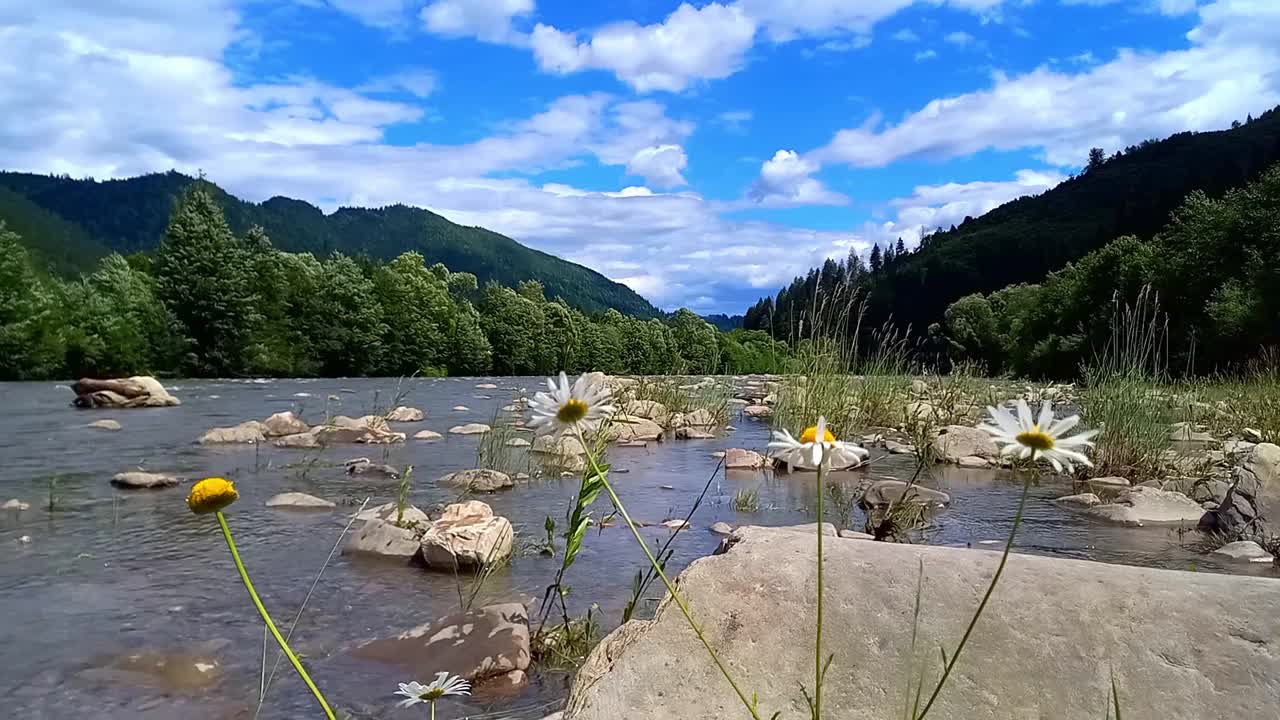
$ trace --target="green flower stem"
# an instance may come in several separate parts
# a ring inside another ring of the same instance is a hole
[[[821,710],[823,671],[822,647],[824,598],[824,575],[823,571],[824,561],[823,518],[824,470],[827,462],[825,443],[817,472],[817,499],[816,503],[817,525],[817,589],[815,655],[815,678],[814,699],[812,711],[814,720],[821,720]]]
[[[217,511],[216,516],[238,572],[254,604],[269,630],[304,682],[314,695],[329,720],[334,720],[335,716],[332,710],[303,667],[300,661],[279,632],[260,599],[241,560],[224,515],[221,511]]]
[[[982,599],[960,641],[947,663],[940,679],[922,710],[915,720],[923,720],[939,695],[985,608],[1002,574],[1015,539],[1016,534],[1021,523],[1032,477],[1032,473],[1027,473],[1011,531],[995,573]],[[1033,451],[1031,459],[1034,463],[1035,455]]]
[[[585,451],[592,471],[600,478],[612,502],[617,509],[664,585],[667,591],[679,607],[685,619],[737,696],[755,720],[761,720],[754,703],[744,694],[704,635],[700,627],[694,620],[688,607],[654,556],[607,479],[607,473],[600,468],[593,453],[586,442],[580,427],[575,426],[579,440]]]

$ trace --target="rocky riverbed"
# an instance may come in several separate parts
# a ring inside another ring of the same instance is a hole
[[[259,688],[262,636],[213,522],[188,513],[182,501],[192,479],[219,474],[236,480],[242,498],[227,514],[259,590],[279,621],[290,619],[351,515],[368,496],[368,512],[395,500],[402,474],[413,466],[408,502],[420,522],[401,536],[401,553],[360,552],[356,547],[368,521],[356,522],[313,597],[293,640],[330,696],[362,716],[411,717],[393,709],[395,684],[426,670],[381,662],[358,649],[459,613],[459,581],[424,560],[426,547],[473,560],[491,558],[507,530],[511,559],[476,592],[473,607],[530,602],[540,596],[559,562],[535,552],[546,516],[561,520],[576,490],[580,457],[570,441],[548,444],[512,427],[539,378],[457,378],[415,380],[165,381],[163,392],[181,403],[104,409],[110,395],[97,395],[92,410],[74,410],[70,388],[47,383],[3,384],[0,391],[10,402],[0,427],[6,450],[0,479],[0,646],[0,694],[17,717],[73,717],[90,707],[99,718],[219,717],[253,710]],[[724,531],[744,525],[787,526],[813,522],[814,475],[773,473],[754,451],[764,452],[774,394],[767,379],[740,379],[724,405],[677,412],[651,400],[631,400],[611,432],[615,484],[650,541],[665,540],[711,477],[707,500],[674,545],[673,571],[715,551]],[[1276,572],[1248,549],[1209,555],[1189,520],[1135,526],[1054,501],[1090,489],[1104,504],[1135,506],[1132,490],[1078,487],[1065,477],[1044,476],[1033,491],[1019,543],[1020,552],[1151,567],[1268,576]],[[944,495],[915,540],[953,547],[991,547],[1006,535],[1021,486],[1017,473],[958,443],[947,441],[956,463],[939,465],[923,485]],[[642,557],[628,533],[614,526],[592,530],[568,579],[576,613],[598,602],[605,630],[616,624]],[[571,678],[518,662],[480,687],[476,697],[447,706],[447,718],[493,711],[510,718],[540,718],[563,703]],[[876,493],[890,496],[915,468],[906,437],[871,429],[859,441],[872,450],[872,464],[832,477],[851,491],[879,483]],[[311,712],[310,696],[288,673],[281,673],[264,707],[263,718],[289,718]],[[493,529],[469,554],[454,535],[473,526]],[[1227,487],[1209,485],[1193,504],[1222,504]],[[754,511],[734,502],[742,490],[757,494]],[[457,500],[484,505],[496,520],[474,505],[445,514]],[[654,589],[641,610],[651,613],[659,594]],[[848,524],[861,531],[861,512],[854,509]],[[701,380],[679,380],[696,396]],[[731,466],[714,477],[721,456]]]

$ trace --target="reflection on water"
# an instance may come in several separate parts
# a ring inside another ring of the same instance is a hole
[[[7,412],[0,419],[0,502],[13,496],[31,503],[31,511],[0,511],[0,695],[13,717],[200,718],[252,717],[260,681],[262,629],[238,581],[214,521],[186,511],[185,488],[121,493],[107,483],[112,474],[137,467],[192,478],[217,474],[235,479],[242,498],[227,515],[255,583],[279,623],[290,620],[353,508],[368,495],[378,504],[394,498],[395,480],[343,474],[340,461],[357,455],[416,470],[412,503],[425,508],[453,499],[453,491],[435,486],[436,477],[474,465],[479,438],[454,436],[384,448],[337,447],[318,453],[266,447],[201,447],[193,442],[204,430],[291,409],[318,423],[327,411],[359,417],[395,394],[395,380],[344,379],[288,381],[181,381],[170,383],[183,406],[151,410],[75,411],[69,390],[51,383],[0,384]],[[356,664],[343,652],[354,645],[456,611],[459,591],[455,578],[391,562],[340,556],[331,564],[293,640],[328,696],[361,717],[417,717],[413,711],[394,709],[395,670]],[[1166,528],[1126,529],[1103,524],[1058,508],[1048,501],[1071,491],[1069,484],[1054,480],[1033,488],[1017,548],[1026,552],[1186,570],[1272,573],[1270,566],[1223,566],[1181,544],[1178,533]],[[736,419],[737,430],[719,439],[672,442],[611,450],[617,487],[635,518],[655,523],[686,512],[718,465],[712,453],[730,446],[763,449],[768,428],[754,420]],[[716,477],[691,530],[677,541],[669,567],[675,571],[715,549],[719,539],[706,530],[714,521],[779,525],[812,522],[814,476],[731,471]],[[953,503],[923,534],[923,542],[993,548],[1007,533],[1022,484],[1011,473],[945,469],[927,483],[952,494]],[[643,556],[624,528],[593,530],[568,579],[577,611],[598,602],[606,624],[617,623]],[[443,431],[465,422],[490,422],[495,412],[536,379],[424,379],[405,383],[403,404],[424,409],[428,419],[398,429]],[[212,640],[219,668],[212,688],[149,683],[102,668],[113,659],[146,650],[182,653]],[[562,519],[578,484],[570,478],[539,480],[484,499],[529,539],[541,537],[544,516]],[[544,673],[517,697],[478,697],[440,709],[448,716],[539,718],[566,692],[567,677]],[[559,560],[528,554],[490,578],[477,603],[540,598]],[[278,675],[262,718],[311,716],[312,698],[286,667]],[[266,509],[263,501],[284,490],[311,493],[340,503],[338,512],[302,513]],[[911,475],[912,460],[890,455],[872,469],[840,474],[849,482]],[[729,502],[739,488],[759,488],[760,511],[737,515]],[[112,416],[125,426],[119,433],[86,429],[86,422]],[[661,526],[641,530],[652,543],[669,536]],[[480,382],[494,382],[499,390],[476,390]]]

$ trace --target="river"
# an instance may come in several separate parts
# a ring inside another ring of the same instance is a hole
[[[169,409],[75,411],[65,383],[0,383],[0,502],[15,497],[31,504],[29,511],[0,511],[0,699],[11,718],[250,718],[257,703],[262,659],[262,630],[212,518],[193,516],[183,503],[188,486],[152,491],[123,491],[108,484],[112,474],[140,467],[192,479],[216,474],[236,480],[242,499],[226,512],[249,571],[278,623],[288,624],[353,509],[369,496],[373,505],[395,499],[396,480],[345,475],[340,461],[358,456],[416,470],[411,502],[425,510],[455,497],[456,490],[436,486],[436,477],[476,465],[478,436],[448,436],[437,442],[414,441],[413,432],[492,420],[496,410],[541,381],[529,378],[453,378],[404,381],[400,403],[426,410],[424,422],[396,424],[412,438],[400,446],[332,446],[322,453],[251,446],[201,446],[194,442],[205,430],[292,409],[314,424],[329,413],[359,416],[386,405],[398,389],[396,379],[352,379],[244,381],[174,380],[165,383],[183,404]],[[412,679],[385,668],[360,665],[346,656],[351,647],[457,611],[459,590],[453,576],[365,557],[337,555],[312,599],[292,641],[328,697],[357,717],[424,717],[420,708],[395,709],[395,683]],[[1188,546],[1171,528],[1119,528],[1060,509],[1049,500],[1071,492],[1070,482],[1046,477],[1033,489],[1017,549],[1025,552],[1176,569],[1274,574],[1270,567],[1219,564]],[[610,451],[614,484],[634,517],[653,523],[685,514],[718,466],[712,453],[730,446],[763,450],[769,434],[766,423],[734,417],[736,429],[711,440],[672,441]],[[814,475],[732,471],[716,475],[690,530],[678,537],[669,569],[675,572],[716,548],[720,539],[707,530],[712,523],[783,525],[813,522]],[[1022,484],[1011,472],[941,469],[926,484],[952,493],[952,507],[936,517],[922,542],[996,549],[1007,533]],[[606,631],[617,623],[643,556],[624,527],[592,530],[567,580],[577,610],[597,602]],[[513,522],[520,540],[538,540],[546,515],[562,520],[578,486],[576,479],[538,479],[482,499]],[[534,672],[529,687],[514,697],[478,696],[440,706],[443,718],[540,718],[557,707],[570,681],[564,673]],[[519,553],[510,566],[489,577],[476,604],[539,598],[560,560]],[[121,671],[121,667],[197,650],[217,660],[218,668],[198,680]],[[260,716],[271,719],[314,716],[313,701],[285,664]],[[302,512],[267,509],[264,500],[281,491],[303,491],[339,503],[337,511]],[[848,480],[910,476],[912,459],[893,455],[846,476]],[[730,499],[742,487],[760,489],[760,511],[736,514]],[[122,431],[89,430],[87,423],[104,417],[119,420]],[[670,531],[652,526],[642,531],[651,542],[664,540]]]

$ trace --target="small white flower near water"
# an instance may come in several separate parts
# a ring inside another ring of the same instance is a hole
[[[791,466],[815,470],[820,464],[841,469],[860,465],[869,458],[869,452],[858,445],[837,440],[827,428],[825,418],[820,416],[817,425],[804,430],[798,440],[786,430],[773,432],[774,440],[768,444],[772,457],[786,463]]]
[[[1068,472],[1074,471],[1074,463],[1092,468],[1092,464],[1082,450],[1094,446],[1090,439],[1098,433],[1095,429],[1067,437],[1062,436],[1077,425],[1081,419],[1077,415],[1055,420],[1050,401],[1044,402],[1038,417],[1033,419],[1030,407],[1024,399],[1017,402],[1016,413],[1003,408],[988,407],[988,412],[995,425],[983,424],[978,427],[991,434],[995,442],[1002,445],[1001,454],[1005,456],[1016,455],[1023,459],[1047,459],[1059,473],[1065,467]]]
[[[442,671],[437,674],[435,680],[425,686],[417,681],[399,684],[399,689],[395,694],[407,698],[396,704],[400,707],[408,707],[424,702],[431,703],[434,712],[434,704],[439,698],[447,696],[463,696],[470,695],[471,684],[459,676],[452,676],[447,672]]]
[[[566,373],[560,372],[558,386],[554,379],[548,377],[547,384],[550,391],[537,393],[528,403],[532,416],[529,424],[541,434],[553,432],[558,433],[577,427],[579,423],[605,419],[614,413],[615,408],[609,404],[610,392],[606,384],[593,382],[585,373],[570,386]]]

